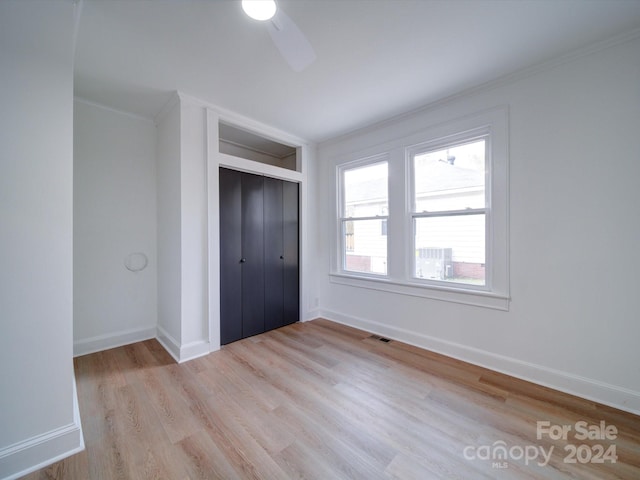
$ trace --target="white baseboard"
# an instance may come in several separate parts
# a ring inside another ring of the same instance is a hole
[[[554,369],[534,364],[430,336],[364,319],[346,315],[332,311],[322,310],[318,316],[330,320],[377,334],[493,370],[544,386],[606,405],[635,414],[640,416],[640,392]]]
[[[208,341],[201,340],[203,341],[198,341],[187,344],[181,346],[180,351],[180,358],[179,363],[181,363],[206,355],[210,353],[210,345]]]
[[[75,357],[97,352],[137,342],[155,338],[157,331],[155,326],[129,330],[82,339],[74,341],[74,355]]]
[[[176,362],[180,363],[180,346],[178,342],[167,332],[161,326],[157,326],[157,335],[156,337],[158,341],[169,354],[173,357]]]
[[[200,341],[192,342],[188,344],[182,345],[160,326],[157,326],[157,340],[174,359],[178,363],[182,363],[208,354],[211,352],[209,342],[204,340]]]
[[[73,386],[73,423],[69,424],[30,438],[0,450],[0,477],[4,480],[11,480],[19,478],[79,452],[85,449],[79,410],[76,387],[74,377]]]
[[[316,308],[317,309],[310,310],[306,312],[303,316],[300,321],[303,322],[309,321],[317,318],[321,316],[321,312],[320,310]]]

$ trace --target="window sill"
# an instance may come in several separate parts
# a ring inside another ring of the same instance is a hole
[[[330,273],[330,282],[336,284],[381,291],[403,295],[426,298],[493,309],[505,311],[509,310],[510,296],[497,293],[444,286],[426,285],[383,278],[379,278],[341,273]]]

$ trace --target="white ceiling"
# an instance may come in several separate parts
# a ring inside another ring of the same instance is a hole
[[[317,143],[402,113],[566,53],[590,43],[640,27],[640,0],[278,0],[278,4],[306,35],[317,52],[317,61],[298,74],[287,65],[270,39],[266,25],[246,18],[237,0],[84,0],[76,48],[75,91],[77,96],[121,110],[152,118],[177,90]]]

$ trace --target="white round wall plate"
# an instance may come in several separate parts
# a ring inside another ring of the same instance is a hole
[[[138,272],[143,270],[147,267],[148,263],[148,258],[144,253],[140,252],[134,252],[125,257],[124,264],[126,268],[130,271],[134,272]]]

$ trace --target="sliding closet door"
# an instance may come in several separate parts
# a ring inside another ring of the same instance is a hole
[[[290,182],[282,182],[283,192],[283,288],[284,292],[283,319],[283,325],[294,323],[299,321],[299,184]]]
[[[264,215],[263,208],[264,200],[263,177],[251,174],[242,174],[242,203],[241,207],[242,253],[240,260],[242,268],[242,336],[246,337],[265,332],[264,309],[265,292],[264,287],[264,248],[263,244],[264,230]]]
[[[284,325],[284,258],[283,235],[283,181],[271,178],[264,178],[264,241],[265,263],[265,330],[270,330]]]
[[[236,171],[220,168],[220,186],[219,190],[220,204],[220,304],[220,330],[221,344],[226,344],[242,338],[242,265],[239,261],[242,257],[241,232],[242,205],[241,186],[241,174]]]

